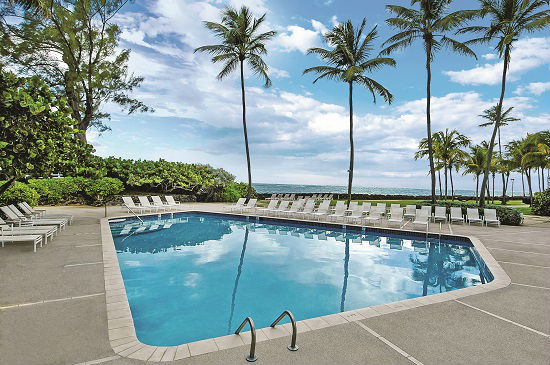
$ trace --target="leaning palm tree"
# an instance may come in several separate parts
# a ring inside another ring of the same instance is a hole
[[[366,19],[364,19],[359,27],[355,28],[350,20],[336,25],[332,30],[323,35],[331,49],[315,48],[308,49],[308,54],[316,54],[328,64],[304,69],[304,74],[317,72],[318,76],[313,80],[313,84],[322,79],[329,79],[341,81],[348,84],[349,92],[349,117],[350,125],[349,129],[350,149],[350,161],[348,173],[348,206],[351,198],[354,163],[353,118],[353,87],[354,83],[364,86],[373,96],[373,101],[376,102],[376,95],[380,96],[390,105],[394,97],[384,86],[366,75],[383,66],[395,66],[395,60],[391,58],[378,56],[374,58],[369,58],[374,48],[372,43],[377,36],[376,25],[370,32],[363,36]]]
[[[499,158],[502,159],[503,157],[501,139],[501,135],[500,131],[502,126],[507,126],[511,122],[517,121],[521,120],[510,115],[514,107],[510,107],[503,112],[500,117],[500,121],[499,126],[497,130],[498,142],[499,154]],[[497,118],[497,110],[498,106],[494,106],[488,109],[487,109],[479,116],[487,120],[487,122],[481,123],[479,127],[484,127],[494,125]],[[503,171],[502,176],[502,186],[503,190],[502,195],[502,204],[506,204],[506,191],[505,174]]]
[[[245,60],[252,71],[262,79],[266,88],[272,85],[267,72],[269,67],[261,57],[268,54],[264,43],[276,35],[275,31],[259,33],[259,29],[265,19],[265,14],[255,19],[248,7],[244,6],[239,10],[228,7],[221,11],[222,18],[221,23],[211,22],[204,22],[206,28],[212,31],[222,44],[211,45],[199,47],[195,51],[211,53],[213,63],[223,62],[223,68],[217,76],[220,81],[240,66],[240,71],[243,129],[247,162],[248,182],[247,198],[251,197],[252,189],[251,166],[247,132],[244,75],[244,66]]]
[[[503,60],[500,97],[495,111],[496,117],[491,138],[489,142],[488,153],[480,197],[480,205],[483,206],[485,201],[485,188],[488,183],[489,172],[493,158],[493,150],[497,133],[501,123],[503,102],[505,94],[507,75],[510,63],[511,54],[514,44],[522,35],[544,29],[550,23],[550,13],[546,8],[548,4],[548,0],[479,0],[480,8],[477,13],[482,19],[489,18],[490,25],[471,26],[460,29],[457,33],[467,33],[471,32],[480,34],[480,37],[467,41],[467,44],[498,42],[495,49]]]
[[[407,8],[395,5],[387,5],[386,9],[396,16],[385,21],[388,25],[400,31],[388,39],[383,45],[388,45],[381,54],[389,54],[397,50],[406,48],[416,40],[422,40],[425,49],[427,78],[426,87],[426,120],[429,164],[430,168],[432,204],[436,199],[435,188],[436,184],[432,141],[431,122],[431,64],[437,51],[443,48],[448,48],[455,52],[476,57],[475,53],[463,43],[444,35],[460,26],[475,15],[475,11],[466,10],[447,12],[452,0],[411,0],[411,6],[418,4],[420,9]]]
[[[478,202],[479,192],[479,176],[483,173],[485,164],[486,154],[484,148],[481,146],[478,145],[471,147],[469,156],[468,154],[463,163],[464,169],[463,175],[469,174],[473,174],[475,176],[476,184],[476,203]]]

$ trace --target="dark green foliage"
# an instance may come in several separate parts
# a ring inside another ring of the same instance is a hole
[[[97,180],[87,179],[83,189],[84,195],[89,201],[98,204],[105,204],[117,194],[124,190],[123,183],[119,180],[115,178],[104,177]]]
[[[496,209],[497,216],[500,220],[501,224],[506,225],[521,225],[522,221],[521,213],[517,210],[512,208],[498,205],[493,206],[489,205],[486,205],[485,208],[492,209]],[[428,202],[417,205],[417,209],[422,205],[443,206],[447,206],[447,214],[450,214],[450,207],[462,207],[462,213],[466,214],[468,208],[478,208],[480,216],[483,216],[483,208],[480,208],[478,205],[465,203],[460,203],[440,202],[437,204],[433,205],[429,202]]]
[[[10,186],[4,193],[0,194],[0,206],[3,206],[11,204],[16,204],[20,202],[25,201],[32,206],[36,206],[39,198],[39,194],[33,188],[26,184],[20,182],[16,182]],[[0,181],[0,184],[4,183],[4,181]]]
[[[546,216],[550,216],[550,189],[546,189],[545,191],[536,193],[535,194],[533,199],[532,212],[537,215]]]
[[[80,194],[86,182],[86,179],[81,177],[67,177],[63,178],[35,179],[28,180],[28,184],[39,194],[39,200],[40,204],[54,205],[63,204],[78,203],[82,202],[82,198]]]
[[[221,200],[227,202],[236,202],[239,198],[246,197],[247,193],[248,185],[245,183],[239,183],[233,182],[225,187]],[[256,192],[254,188],[253,188],[252,198],[256,197]]]

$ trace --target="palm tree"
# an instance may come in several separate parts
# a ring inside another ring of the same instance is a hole
[[[503,101],[505,94],[507,73],[510,63],[510,55],[514,44],[522,34],[544,29],[550,23],[550,11],[540,9],[549,3],[545,0],[480,0],[480,9],[476,12],[481,19],[489,18],[490,25],[471,26],[460,29],[457,33],[479,33],[480,37],[467,41],[466,44],[498,42],[495,49],[503,60],[503,66],[500,97],[495,112],[496,117],[492,134],[489,144],[488,153],[480,197],[480,205],[483,206],[485,202],[485,188],[488,182],[490,166],[493,156],[493,150],[497,133],[501,122]]]
[[[499,158],[502,159],[503,157],[502,151],[501,136],[500,131],[501,127],[508,125],[508,123],[521,120],[510,115],[510,114],[514,107],[510,107],[505,111],[501,114],[499,126],[497,130],[499,153]],[[479,127],[484,127],[494,125],[497,118],[497,106],[494,106],[488,109],[487,109],[479,116],[487,120],[487,122],[481,123]],[[502,204],[506,204],[506,189],[505,174],[503,171],[502,176],[502,184],[503,188],[502,197]]]
[[[369,58],[374,48],[372,43],[377,36],[376,25],[370,32],[363,36],[366,19],[364,19],[359,27],[355,28],[350,20],[336,25],[332,30],[323,35],[330,49],[312,48],[308,50],[308,54],[316,54],[328,64],[305,69],[303,74],[312,73],[319,74],[312,82],[315,83],[321,79],[328,79],[341,81],[348,84],[349,92],[349,117],[350,163],[348,173],[348,206],[351,198],[354,162],[353,117],[353,86],[355,82],[363,86],[373,95],[373,101],[376,102],[376,95],[380,96],[391,105],[394,96],[385,87],[366,75],[384,66],[395,66],[395,60],[391,58],[378,56],[374,58]]]
[[[449,14],[448,10],[451,0],[411,0],[411,6],[418,4],[420,9],[407,8],[395,5],[387,5],[386,9],[397,16],[386,20],[388,25],[400,31],[388,39],[384,44],[389,46],[383,50],[381,54],[389,54],[396,50],[405,48],[411,45],[414,40],[422,40],[425,48],[427,77],[426,84],[426,120],[429,164],[430,168],[432,204],[436,202],[435,185],[436,186],[433,148],[432,143],[431,120],[431,64],[434,59],[435,52],[443,48],[449,48],[455,52],[466,55],[470,55],[477,58],[473,51],[463,43],[449,37],[445,34],[455,29],[474,16],[477,12],[468,10],[455,11]]]
[[[272,86],[267,72],[269,67],[261,57],[268,54],[264,43],[276,35],[276,31],[258,32],[265,19],[265,14],[256,19],[245,5],[238,11],[230,7],[223,9],[221,13],[222,17],[221,23],[211,22],[204,22],[205,27],[212,31],[222,44],[211,45],[199,47],[195,51],[211,53],[213,63],[223,62],[223,67],[217,77],[220,81],[227,76],[239,66],[240,70],[243,128],[247,162],[248,182],[247,198],[251,198],[252,190],[251,168],[246,121],[246,110],[244,76],[244,62],[247,60],[247,64],[254,73],[264,80],[264,87]]]
[[[458,163],[458,161],[463,159],[467,154],[461,149],[470,145],[470,141],[468,137],[454,129],[450,132],[447,128],[445,131],[439,131],[433,134],[432,139],[434,156],[438,161],[436,168],[444,171],[445,188],[444,199],[447,200],[448,192],[448,174]],[[415,159],[421,158],[429,154],[429,144],[428,139],[423,138],[419,145],[419,149],[415,155]],[[454,187],[453,189],[453,196],[454,194]]]
[[[482,146],[477,145],[470,148],[470,154],[464,159],[463,165],[465,168],[463,175],[469,174],[473,174],[475,176],[476,184],[476,203],[478,202],[479,192],[479,176],[483,173],[485,164],[486,155],[484,150]]]

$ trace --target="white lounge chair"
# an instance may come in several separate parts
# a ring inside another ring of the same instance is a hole
[[[173,210],[172,209],[176,208],[176,205],[172,205],[168,203],[164,203],[161,199],[160,196],[151,196],[152,201],[154,206],[161,207],[166,210],[167,209]]]
[[[471,225],[471,223],[480,223],[482,226],[483,224],[483,219],[479,217],[479,212],[478,208],[467,208],[467,219],[468,225]]]
[[[182,204],[178,201],[174,201],[176,200],[172,197],[174,196],[165,196],[166,203],[169,205],[174,206],[177,208],[181,206]]]
[[[400,206],[399,208],[395,208],[390,210],[390,216],[387,221],[387,225],[390,226],[396,226],[401,227],[403,224],[404,219],[403,214],[403,210]]]
[[[54,225],[59,226],[60,229],[64,229],[67,221],[63,219],[30,219],[25,216],[14,207],[16,209],[10,209],[11,205],[9,206],[0,207],[0,210],[8,217],[8,221],[12,223],[17,223],[18,226],[31,226],[35,225],[37,226],[41,226],[48,225],[46,226]]]
[[[276,199],[277,194],[272,194],[271,197],[270,197],[265,200],[272,200]]]
[[[416,211],[416,215],[415,219],[412,223],[414,229],[420,228],[424,228],[427,232],[429,228],[429,224],[430,216],[429,211],[426,209],[417,209]]]
[[[123,205],[127,208],[128,212],[132,211],[136,211],[140,212],[149,211],[150,213],[151,209],[149,207],[145,207],[137,205],[136,205],[131,197],[122,197],[123,201]]]
[[[323,200],[320,204],[311,214],[312,218],[317,218],[319,221],[322,216],[328,215],[330,204],[330,200]]]
[[[327,219],[332,221],[333,220],[337,221],[339,217],[340,218],[344,219],[345,212],[346,208],[345,203],[344,201],[337,201],[334,209],[334,213],[327,215]]]
[[[345,216],[345,219],[351,222],[352,223],[356,221],[360,222],[362,218],[364,213],[363,206],[358,204],[356,201],[354,205],[350,204],[351,208],[347,210],[351,210],[349,215]]]
[[[485,208],[484,211],[484,220],[486,225],[491,224],[497,224],[500,228],[500,220],[498,219],[496,209],[489,209]]]
[[[45,244],[49,243],[48,242],[48,238],[52,239],[54,235],[57,231],[57,227],[53,226],[43,226],[37,227],[33,226],[21,227],[14,227],[13,224],[7,224],[0,218],[0,227],[6,235],[41,235]]]
[[[36,252],[37,245],[41,245],[39,246],[42,247],[42,235],[35,234],[17,235],[5,234],[3,228],[0,227],[0,240],[2,247],[5,247],[5,242],[33,242],[33,252]]]
[[[246,198],[239,198],[237,202],[233,205],[227,206],[224,207],[225,210],[229,210],[230,211],[242,209],[246,200]]]
[[[8,206],[15,214],[21,218],[24,218],[29,219],[33,221],[38,221],[36,220],[42,221],[47,220],[58,221],[62,221],[65,223],[63,227],[71,221],[72,217],[65,216],[51,217],[47,217],[43,218],[37,217],[33,214],[26,214],[24,213],[12,204],[8,205]]]
[[[376,206],[378,211],[383,215],[385,215],[387,211],[387,204],[385,203],[377,203],[377,205]]]
[[[382,212],[381,207],[373,206],[370,211],[369,215],[365,217],[363,217],[363,220],[365,224],[371,224],[371,222],[374,226],[377,222],[381,225],[382,217]]]
[[[441,221],[446,222],[448,218],[446,212],[446,207],[436,206],[435,209],[435,211],[432,218],[433,222]]]
[[[243,213],[246,211],[251,211],[255,210],[255,206],[257,201],[257,199],[253,198],[254,199],[250,199],[246,205],[241,208],[241,212]]]
[[[305,218],[313,212],[315,205],[315,200],[313,199],[309,199],[305,204],[302,210],[298,212],[295,213],[295,216],[303,218]]]
[[[287,210],[288,206],[290,203],[290,201],[288,200],[283,200],[285,201],[281,201],[281,202],[277,208],[272,210],[267,211],[267,213],[276,216],[280,213],[281,213]]]
[[[424,212],[425,212],[425,213],[431,220],[432,214],[432,206],[421,206],[420,210]]]
[[[158,212],[160,210],[166,210],[166,208],[162,206],[157,206],[153,204],[152,204],[147,196],[138,196],[138,199],[141,206],[149,208]]]
[[[299,211],[300,211],[304,203],[305,203],[305,199],[302,198],[292,202],[292,203],[289,209],[281,212],[280,211],[281,215],[283,215],[289,217]]]
[[[465,223],[465,219],[463,214],[462,213],[462,208],[460,207],[451,207],[450,210],[451,210],[450,217],[450,223],[459,222],[463,224]]]
[[[414,220],[414,219],[416,216],[416,205],[407,205],[405,208],[404,218]]]
[[[268,211],[272,211],[277,205],[279,201],[280,200],[275,199],[271,199],[269,202],[267,207],[263,208],[257,208],[255,209],[255,213],[258,214],[267,213]]]
[[[28,215],[37,217],[38,218],[44,218],[49,219],[47,218],[58,219],[67,219],[70,226],[73,220],[73,215],[67,214],[46,214],[46,211],[42,209],[36,210],[31,207],[27,202],[19,202],[18,205],[19,209],[24,213]]]

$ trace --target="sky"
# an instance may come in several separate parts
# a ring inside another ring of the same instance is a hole
[[[100,135],[94,130],[88,131],[88,138],[99,155],[138,159],[162,159],[192,163],[205,163],[228,170],[240,181],[246,181],[246,161],[241,114],[240,84],[238,71],[222,81],[215,79],[222,65],[211,63],[209,55],[193,52],[196,47],[219,43],[203,25],[203,21],[220,21],[220,9],[228,5],[236,7],[246,4],[257,16],[266,13],[265,29],[277,30],[277,35],[267,45],[268,53],[266,59],[273,84],[268,90],[251,72],[246,72],[247,121],[253,183],[329,184],[346,186],[349,163],[349,124],[347,84],[324,79],[313,85],[314,75],[302,75],[304,68],[322,64],[318,56],[306,54],[309,47],[325,46],[321,35],[339,22],[350,19],[357,25],[365,16],[368,30],[377,25],[378,35],[372,57],[376,56],[385,40],[395,32],[384,23],[389,16],[384,7],[390,1],[339,0],[277,0],[150,0],[130,2],[115,19],[122,29],[120,47],[131,49],[129,68],[134,74],[144,77],[143,85],[132,94],[156,110],[151,113],[125,114],[112,103],[103,107],[113,115],[108,125],[113,129]],[[414,43],[410,48],[393,54],[398,66],[378,70],[370,76],[389,89],[395,99],[390,106],[380,98],[375,104],[366,90],[356,87],[354,91],[355,145],[354,186],[429,188],[428,160],[415,161],[413,157],[420,139],[426,136],[425,108],[426,84],[425,58],[421,43]],[[483,121],[478,115],[498,102],[502,65],[492,44],[473,47],[479,59],[459,55],[443,50],[437,54],[432,66],[432,130],[456,129],[477,143],[490,138],[491,128],[477,126]],[[513,50],[504,107],[514,107],[513,114],[522,120],[501,129],[503,142],[550,127],[550,114],[550,37],[547,31],[521,36]],[[455,189],[474,189],[473,177],[455,174]],[[460,0],[451,9],[474,9],[478,2],[471,0]],[[395,0],[391,4],[409,6],[409,1]]]

